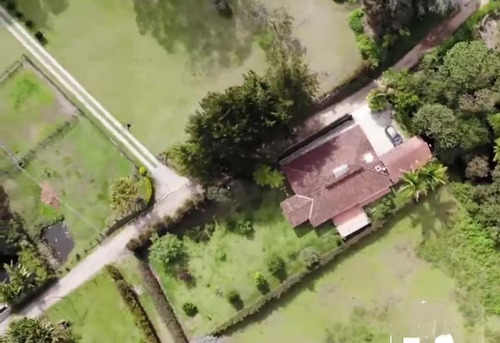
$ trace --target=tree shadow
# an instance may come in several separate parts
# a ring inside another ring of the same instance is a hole
[[[254,5],[254,0],[234,0],[230,2],[233,15],[229,18],[220,14],[211,0],[133,0],[133,4],[136,15],[136,21],[139,31],[143,35],[149,34],[170,54],[183,50],[188,54],[190,67],[198,67],[208,71],[212,67],[223,67],[227,68],[241,65],[251,55],[253,43],[261,31],[257,22],[250,14]]]
[[[43,28],[47,27],[47,22],[50,14],[54,15],[58,15],[64,12],[69,6],[69,0],[15,0],[14,3],[16,4],[17,10],[21,12],[27,20],[32,20],[38,28]]]

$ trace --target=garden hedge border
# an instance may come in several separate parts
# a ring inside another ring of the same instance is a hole
[[[189,342],[181,325],[159,282],[154,273],[147,262],[139,258],[139,271],[145,284],[146,291],[152,298],[155,307],[162,321],[171,333],[174,343],[187,343]]]
[[[135,324],[139,327],[148,343],[161,343],[160,339],[151,321],[139,300],[138,296],[131,286],[124,278],[120,271],[115,267],[107,264],[106,271],[113,280],[122,298],[126,304],[133,317]]]

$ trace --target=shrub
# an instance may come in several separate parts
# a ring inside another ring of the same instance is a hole
[[[267,165],[261,165],[253,174],[254,181],[261,187],[269,187],[274,189],[282,187],[284,182],[284,177],[282,173],[278,170],[274,169]]]
[[[184,252],[184,246],[182,241],[175,235],[167,233],[166,235],[160,238],[156,235],[153,239],[153,243],[149,250],[151,260],[164,265],[167,265],[178,260],[183,256]]]
[[[34,36],[41,45],[45,45],[47,44],[47,40],[45,36],[41,31],[37,31]]]
[[[364,12],[363,8],[358,8],[351,12],[349,16],[348,21],[349,27],[353,30],[356,35],[365,33],[364,32],[364,27],[363,22]]]
[[[389,103],[387,97],[385,93],[379,89],[374,89],[369,93],[367,97],[370,109],[374,112],[380,112],[385,110],[389,108]]]
[[[275,254],[269,256],[266,262],[267,268],[269,272],[273,275],[278,277],[279,276],[284,273],[286,265],[285,266],[285,261],[279,256]]]
[[[269,292],[269,285],[268,281],[265,278],[260,272],[256,272],[254,275],[254,281],[257,288],[261,293],[265,293]]]
[[[500,113],[495,113],[497,114],[492,114],[488,116],[488,121],[493,130],[496,137],[500,137]]]
[[[138,251],[141,247],[142,246],[142,242],[140,239],[136,238],[132,238],[127,244],[127,249],[133,252],[134,252]]]
[[[34,22],[31,20],[26,20],[25,23],[26,27],[30,30],[32,30],[34,27]]]
[[[381,59],[381,52],[375,41],[371,38],[364,34],[360,34],[356,36],[357,46],[364,60],[366,60],[370,65],[374,69],[378,67],[380,63]]]
[[[300,258],[301,260],[308,269],[312,269],[318,265],[320,261],[320,257],[319,253],[316,248],[312,247],[307,247],[302,250],[300,254]]]
[[[232,304],[234,304],[241,301],[241,299],[239,293],[235,290],[233,289],[229,291],[226,296],[228,301]]]
[[[206,242],[209,241],[213,234],[215,230],[215,223],[206,223],[205,225],[201,226],[197,226],[189,228],[186,235],[192,240],[198,243],[202,242]]]
[[[142,166],[140,166],[138,170],[139,174],[142,176],[146,176],[148,173],[146,167]]]
[[[182,305],[183,312],[184,311],[188,316],[192,317],[195,316],[198,312],[197,306],[190,302],[187,302]]]
[[[16,6],[15,2],[7,2],[6,7],[6,9],[10,12],[12,12],[16,10]]]
[[[227,223],[227,227],[229,231],[239,234],[244,235],[248,235],[254,232],[253,224],[254,223],[248,220],[240,220],[238,221],[230,221]]]

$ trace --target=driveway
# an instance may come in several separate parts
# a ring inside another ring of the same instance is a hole
[[[355,121],[361,128],[370,142],[376,153],[379,156],[386,153],[394,148],[394,147],[384,131],[385,127],[391,124],[392,119],[389,111],[385,111],[380,113],[372,114],[367,104],[366,104],[351,113]]]

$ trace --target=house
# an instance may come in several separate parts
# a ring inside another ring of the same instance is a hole
[[[281,168],[295,194],[281,203],[281,207],[288,221],[295,227],[307,222],[316,227],[330,220],[334,223],[341,236],[345,238],[368,225],[370,221],[363,207],[379,199],[391,191],[391,187],[399,181],[404,172],[426,164],[433,156],[427,144],[418,137],[413,137],[381,156],[377,156],[370,142],[361,128],[351,120],[341,124],[292,151],[280,161]]]

